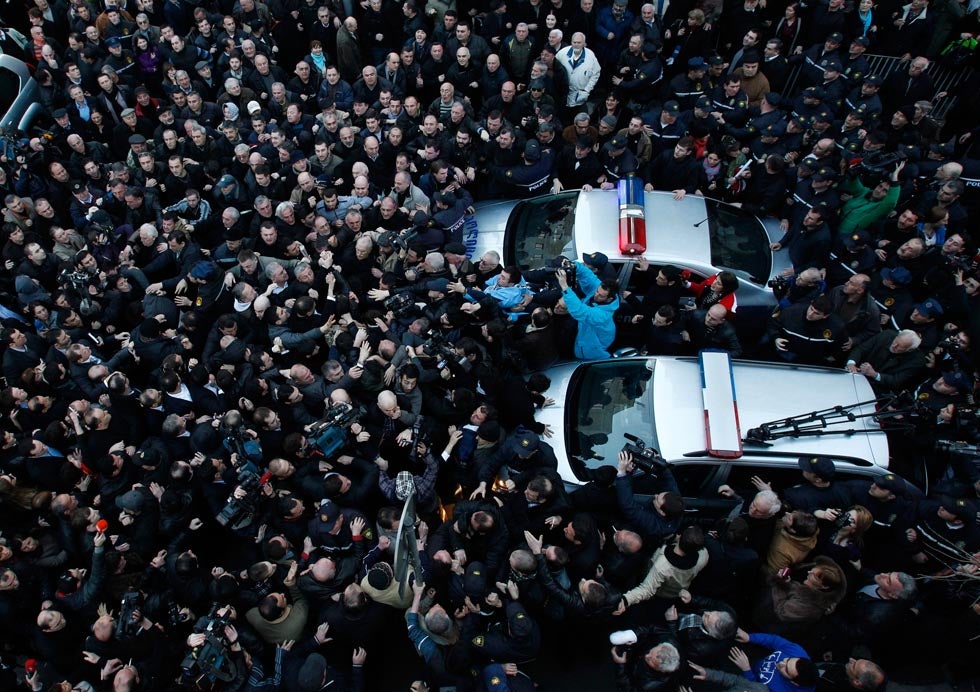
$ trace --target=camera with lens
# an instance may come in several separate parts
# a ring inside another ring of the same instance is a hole
[[[231,658],[230,646],[224,628],[232,624],[230,607],[214,606],[207,617],[203,621],[203,627],[195,627],[195,633],[205,635],[205,641],[199,646],[191,648],[181,663],[182,681],[202,689],[207,689],[221,682],[228,682],[234,679],[238,672],[237,664]]]
[[[833,522],[832,527],[834,532],[837,532],[853,524],[849,511],[841,511]]]
[[[384,306],[386,310],[392,312],[396,318],[407,318],[412,316],[416,313],[416,308],[413,297],[412,292],[402,292],[390,296],[384,300]]]
[[[767,286],[771,288],[775,297],[780,300],[789,293],[790,285],[788,278],[778,275],[767,282]]]
[[[409,247],[415,240],[418,235],[419,231],[417,228],[413,228],[393,237],[391,241],[393,248],[397,251],[407,251]]]
[[[344,447],[347,442],[348,430],[353,423],[359,420],[363,412],[361,408],[356,408],[348,403],[337,403],[330,406],[325,412],[323,417],[311,426],[308,436],[310,443],[322,452],[328,458]]]
[[[634,435],[627,433],[623,433],[628,442],[622,447],[621,451],[630,454],[634,465],[640,469],[645,473],[655,477],[668,468],[658,450],[647,446],[646,443]]]
[[[848,169],[848,175],[857,175],[865,186],[873,189],[881,181],[889,179],[896,165],[907,159],[907,154],[903,151],[899,150],[891,152],[876,152],[862,158],[860,162]]]
[[[124,641],[135,637],[141,628],[143,619],[142,615],[145,604],[143,594],[138,591],[129,591],[124,594],[121,602],[119,615],[116,623],[115,636],[117,640]]]
[[[225,505],[216,517],[219,524],[234,529],[246,528],[255,516],[260,499],[262,486],[267,483],[271,475],[268,471],[260,477],[252,464],[239,458],[239,462],[236,467],[237,477],[237,484],[235,489],[229,496]],[[239,489],[244,492],[238,494]]]
[[[574,262],[566,257],[562,256],[558,258],[559,263],[557,268],[564,271],[568,285],[574,289],[578,287],[577,276],[577,269]]]
[[[969,274],[973,272],[977,269],[977,261],[976,257],[970,256],[953,255],[947,258],[947,261],[951,269],[955,271],[961,271],[965,274]]]
[[[95,277],[87,272],[67,268],[62,270],[58,276],[58,282],[64,289],[72,292],[83,298],[89,296],[88,287],[93,284],[93,280]]]
[[[429,357],[437,359],[437,367],[441,369],[450,361],[455,361],[458,357],[455,347],[452,343],[448,341],[442,333],[433,329],[427,333],[428,338],[422,345],[423,352]]]

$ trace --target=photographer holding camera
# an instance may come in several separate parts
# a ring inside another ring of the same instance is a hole
[[[608,350],[616,337],[614,314],[619,307],[618,284],[613,281],[600,281],[599,277],[582,262],[574,262],[579,292],[570,287],[567,269],[558,269],[555,275],[562,292],[562,296],[570,314],[576,321],[578,325],[574,348],[575,358],[582,360],[596,360],[609,358]]]
[[[626,448],[618,454],[618,471],[615,483],[618,506],[620,510],[643,537],[654,545],[660,545],[667,537],[677,533],[684,510],[684,501],[672,472],[656,451],[646,452],[646,448],[628,444]],[[637,503],[634,497],[632,475],[637,465],[652,476],[654,488],[650,493],[653,497],[651,508],[644,507]],[[642,456],[631,453],[630,449],[643,450]]]

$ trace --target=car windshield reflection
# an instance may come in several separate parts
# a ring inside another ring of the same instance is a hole
[[[589,469],[605,465],[616,465],[618,453],[624,442],[624,433],[635,435],[650,447],[659,448],[654,422],[653,405],[653,375],[656,359],[643,360],[613,360],[594,363],[583,366],[576,371],[568,391],[565,423],[568,455],[582,460]]]
[[[504,244],[504,257],[514,257],[521,269],[538,268],[559,255],[577,257],[574,236],[575,209],[579,191],[572,191],[556,195],[548,195],[524,201],[516,206],[508,221]]]

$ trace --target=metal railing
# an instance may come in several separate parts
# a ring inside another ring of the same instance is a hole
[[[954,95],[949,95],[953,90],[973,74],[972,68],[950,69],[943,67],[937,61],[932,61],[928,70],[936,89],[936,94],[943,94],[942,98],[933,98],[934,108],[930,116],[941,121],[958,98]],[[908,62],[902,63],[899,57],[882,55],[869,55],[865,56],[870,64],[869,74],[874,74],[886,78],[894,71],[907,69]],[[799,63],[793,67],[787,80],[784,95],[795,96],[800,92],[796,85],[804,63]]]

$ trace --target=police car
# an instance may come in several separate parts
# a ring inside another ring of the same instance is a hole
[[[639,179],[625,179],[616,190],[571,191],[521,200],[479,202],[475,216],[469,218],[464,235],[469,255],[476,260],[487,250],[499,251],[503,263],[529,269],[541,267],[559,255],[577,259],[584,253],[602,252],[618,268],[621,288],[633,290],[632,270],[641,257],[649,261],[653,270],[668,263],[691,272],[691,281],[700,281],[725,269],[734,272],[741,280],[737,296],[740,328],[750,324],[763,325],[777,301],[768,282],[788,267],[788,252],[773,253],[769,246],[784,236],[776,219],[761,219],[741,209],[710,198],[690,195],[678,201],[668,192],[643,192]]]
[[[758,474],[778,489],[801,483],[799,457],[819,455],[831,458],[835,464],[837,480],[872,479],[888,474],[888,440],[878,422],[874,394],[866,378],[837,369],[786,364],[730,360],[728,352],[708,350],[695,357],[633,357],[563,364],[546,371],[552,382],[546,395],[559,403],[542,410],[536,418],[555,432],[548,441],[555,449],[561,477],[571,489],[590,479],[590,471],[602,466],[616,466],[619,452],[627,443],[657,451],[673,472],[691,513],[726,514],[735,503],[716,494],[720,484],[751,489],[750,479]],[[647,472],[638,467],[633,491],[642,496]]]

